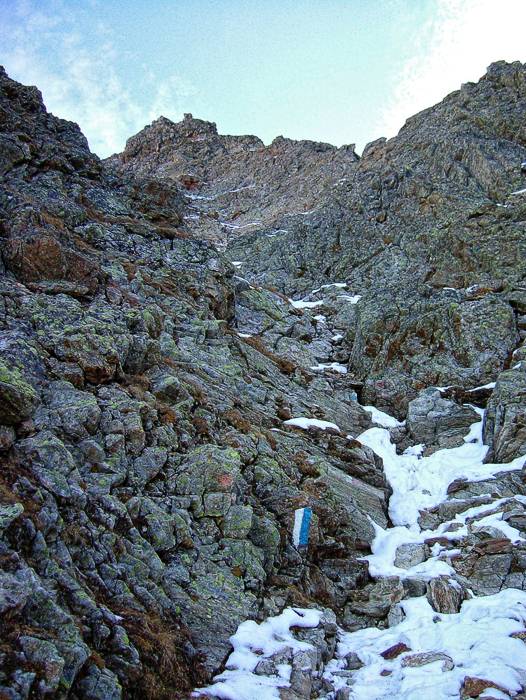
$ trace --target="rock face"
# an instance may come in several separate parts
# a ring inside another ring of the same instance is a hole
[[[349,369],[355,379],[364,383],[363,400],[403,417],[409,401],[425,386],[455,384],[470,389],[493,380],[508,364],[523,335],[524,282],[526,254],[524,233],[526,176],[520,165],[526,158],[524,115],[526,107],[526,72],[522,63],[492,65],[478,84],[467,84],[439,104],[409,119],[396,138],[369,143],[360,159],[352,181],[340,183],[318,210],[307,216],[290,220],[285,233],[269,238],[269,231],[252,232],[230,244],[227,254],[234,260],[243,262],[243,274],[292,294],[301,294],[328,281],[346,281],[351,294],[362,296],[342,342],[350,356]]]
[[[441,448],[457,446],[461,444],[470,426],[478,420],[478,413],[467,405],[460,406],[454,401],[442,398],[442,394],[439,390],[433,388],[425,390],[409,403],[407,413],[406,424],[407,430],[413,442],[427,445],[428,453]]]
[[[367,579],[366,565],[359,560],[355,543],[365,551],[375,534],[371,522],[386,526],[388,488],[379,458],[345,436],[371,426],[370,415],[356,403],[354,389],[336,374],[324,377],[309,369],[333,352],[329,334],[280,295],[240,282],[228,260],[209,243],[192,239],[184,222],[187,189],[156,169],[127,168],[120,174],[91,154],[77,126],[48,115],[37,90],[12,82],[3,71],[0,76],[2,150],[0,317],[0,410],[2,465],[0,472],[1,634],[0,693],[11,698],[34,697],[182,697],[221,666],[229,650],[228,639],[241,621],[303,600],[322,600],[336,608],[345,604],[347,591]],[[325,160],[327,170],[356,163],[352,150],[279,142],[262,154],[269,162],[289,148],[289,160]],[[311,506],[314,512],[309,552],[301,553],[291,544],[295,508]],[[284,419],[293,416],[338,420],[339,431],[306,431],[285,426]],[[245,170],[255,139],[233,139],[229,153],[239,152],[238,170]],[[258,338],[239,337],[238,324],[256,318],[262,330]],[[196,138],[195,162],[207,163],[203,142]],[[303,205],[317,194],[308,190]],[[217,149],[225,150],[216,134]]]
[[[399,574],[428,559],[436,542],[402,545],[395,556],[399,575],[373,581],[365,559],[378,528],[389,528],[389,486],[380,457],[355,438],[379,421],[361,403],[397,414],[388,427],[400,450],[421,441],[427,453],[461,444],[478,414],[464,404],[488,405],[484,426],[489,460],[507,462],[524,453],[526,202],[521,164],[526,161],[526,66],[499,63],[476,85],[470,85],[410,120],[395,139],[370,144],[360,160],[352,148],[277,139],[268,147],[254,137],[219,136],[214,125],[187,116],[179,125],[162,118],[128,141],[125,152],[102,162],[91,153],[78,127],[46,112],[38,89],[22,86],[0,73],[0,696],[8,698],[177,698],[206,683],[228,658],[230,637],[242,621],[279,615],[286,606],[322,607],[331,623],[304,637],[325,651],[288,654],[295,681],[282,697],[305,698],[336,690],[322,681],[323,666],[334,652],[334,616],[349,629],[393,625],[402,618],[401,600],[425,594],[436,611],[457,611],[468,588],[487,594],[512,586],[524,589],[525,556],[488,525],[471,524],[454,562],[458,580],[431,583]],[[427,527],[436,528],[470,507],[500,499],[495,512],[518,531],[526,532],[521,473],[510,472],[492,482],[450,484],[452,499],[420,514]],[[294,546],[295,510],[312,508],[308,548]],[[260,673],[280,673],[280,654],[262,658]],[[349,656],[342,678],[361,664]],[[495,390],[473,388],[496,380]]]
[[[182,123],[174,123],[162,117],[128,140],[124,152],[107,160],[119,172],[153,175],[173,180],[181,187],[186,204],[185,227],[197,237],[208,239],[223,247],[230,239],[261,228],[278,231],[291,218],[308,215],[334,187],[353,176],[358,160],[353,145],[336,148],[328,144],[308,141],[294,141],[279,136],[268,147],[256,136],[219,136],[215,124],[195,118],[187,113]]]

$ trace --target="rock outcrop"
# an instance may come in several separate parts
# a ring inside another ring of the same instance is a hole
[[[187,205],[184,224],[195,237],[212,241],[221,248],[230,240],[253,230],[266,229],[277,231],[289,218],[308,215],[337,185],[353,177],[359,159],[353,145],[337,148],[328,144],[309,141],[295,141],[279,136],[268,147],[256,136],[219,136],[215,124],[195,118],[187,113],[183,121],[176,123],[162,117],[128,140],[124,152],[106,160],[120,172],[152,175],[171,179],[180,186]]]
[[[502,535],[497,520],[526,535],[524,476],[518,464],[487,471],[488,478],[451,480],[445,499],[419,512],[419,527],[441,534],[401,544],[394,554],[395,575],[374,576],[368,562],[375,537],[392,526],[391,486],[383,459],[360,435],[385,426],[400,452],[421,449],[426,459],[466,443],[483,407],[487,462],[509,463],[525,454],[526,198],[524,194],[526,65],[497,63],[477,85],[470,84],[409,121],[396,138],[369,144],[360,160],[353,149],[278,138],[268,147],[254,137],[219,136],[214,125],[188,116],[178,125],[161,118],[129,140],[125,152],[102,162],[92,153],[78,127],[47,113],[37,88],[21,86],[0,70],[0,693],[5,698],[184,698],[222,670],[230,652],[229,638],[244,620],[278,619],[285,609],[322,608],[324,615],[283,652],[265,654],[254,673],[277,676],[289,664],[293,683],[281,690],[283,698],[350,697],[347,681],[362,664],[353,650],[337,661],[336,624],[351,632],[374,626],[384,630],[403,621],[403,602],[421,596],[436,614],[457,614],[470,593],[493,595],[506,588],[524,589],[525,548]],[[294,541],[295,510],[312,509],[308,548]],[[454,578],[413,576],[411,570],[441,560],[455,568]],[[407,664],[451,663],[431,650],[407,656]],[[412,650],[398,647],[383,659],[391,660]],[[457,539],[442,536],[463,528]]]

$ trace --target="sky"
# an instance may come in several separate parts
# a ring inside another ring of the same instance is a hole
[[[220,134],[255,134],[268,144],[277,136],[328,142],[337,145],[355,143],[359,153],[368,141],[395,135],[409,116],[437,102],[465,82],[478,80],[491,62],[502,59],[526,61],[526,0],[0,0],[0,62],[14,80],[40,87],[47,108],[57,116],[78,122],[93,149],[101,158],[123,149],[127,138],[161,115],[178,122],[186,113],[217,123]]]

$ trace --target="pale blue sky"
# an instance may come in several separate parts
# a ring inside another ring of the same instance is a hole
[[[325,141],[337,144],[356,143],[359,152],[369,140],[395,134],[408,116],[430,105],[469,80],[477,80],[490,62],[501,58],[526,61],[526,0],[287,0],[0,0],[0,60],[15,80],[40,86],[48,109],[59,116],[79,122],[93,150],[103,157],[123,148],[126,138],[162,114],[176,121],[186,112],[216,122],[221,133],[254,133],[268,143],[277,135]]]

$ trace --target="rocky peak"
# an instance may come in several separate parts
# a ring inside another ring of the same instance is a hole
[[[328,191],[353,172],[358,161],[353,145],[340,148],[310,141],[297,141],[279,136],[268,147],[256,136],[229,136],[219,135],[215,124],[186,115],[180,123],[174,123],[163,117],[128,140],[125,151],[107,161],[109,165],[120,170],[170,179],[187,191],[188,211],[184,222],[193,236],[210,239],[222,247],[230,239],[254,230],[275,230],[287,227],[290,216],[301,215],[318,205]]]

